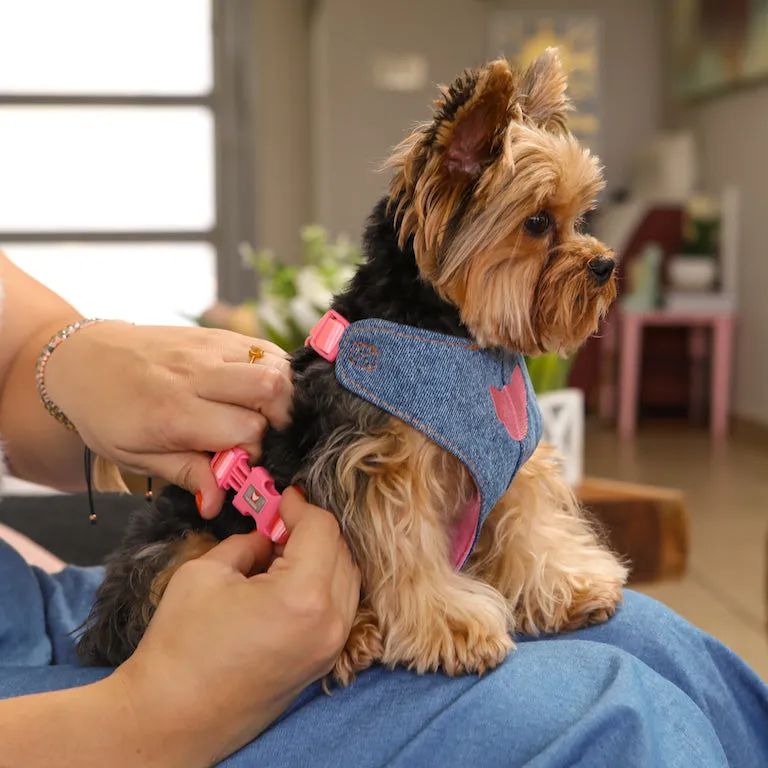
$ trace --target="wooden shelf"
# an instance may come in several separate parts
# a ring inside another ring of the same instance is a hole
[[[577,490],[577,495],[585,507],[603,526],[610,543],[616,552],[631,561],[631,584],[680,578],[686,573],[689,545],[689,519],[684,494],[676,490],[595,478],[586,478]]]

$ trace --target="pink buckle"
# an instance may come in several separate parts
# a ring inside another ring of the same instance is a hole
[[[335,311],[329,310],[315,325],[305,343],[313,349],[322,357],[330,362],[336,361],[338,353],[339,344],[344,332],[350,323]]]
[[[248,455],[243,449],[233,448],[216,454],[210,462],[217,485],[223,489],[232,489],[237,492],[232,504],[241,514],[253,516],[258,531],[276,543],[283,544],[287,541],[288,532],[279,515],[281,495],[276,491],[273,480],[267,471],[261,467],[251,468],[248,464]]]
[[[211,460],[211,466],[218,488],[239,490],[245,482],[251,469],[248,463],[248,455],[246,451],[240,448],[234,448],[216,453]]]

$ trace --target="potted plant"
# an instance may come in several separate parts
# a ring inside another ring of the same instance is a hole
[[[567,384],[568,376],[574,360],[573,356],[564,358],[553,352],[534,357],[527,357],[526,361],[532,385],[542,412],[543,428],[542,440],[555,448],[559,454],[561,471],[568,484],[574,487],[580,485],[583,475],[583,466],[585,411],[583,392],[577,388],[569,388]]]
[[[672,289],[687,292],[708,292],[713,290],[718,280],[717,257],[719,241],[720,219],[719,207],[714,199],[700,195],[689,199],[684,209],[683,222],[683,236],[680,252],[668,261],[668,280]]]
[[[208,310],[196,320],[202,325],[224,328],[253,336],[260,336],[291,352],[301,346],[314,325],[328,308],[334,294],[342,290],[353,274],[361,256],[359,250],[344,236],[330,242],[325,228],[317,225],[308,225],[301,230],[299,264],[282,263],[272,251],[266,249],[256,250],[244,243],[240,249],[241,259],[257,278],[256,298],[235,306],[219,303]]]

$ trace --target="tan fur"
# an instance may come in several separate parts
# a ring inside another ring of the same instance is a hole
[[[567,78],[556,50],[549,48],[537,60],[533,62],[525,73],[523,85],[523,111],[532,122],[548,131],[557,132],[566,132],[567,113],[573,108],[566,95]]]
[[[605,545],[596,526],[587,519],[572,491],[563,480],[556,467],[556,454],[551,447],[542,445],[521,469],[507,494],[498,502],[483,527],[476,547],[467,566],[468,573],[488,581],[505,596],[514,608],[514,631],[533,634],[571,630],[604,620],[613,614],[627,576],[627,569]]]
[[[478,544],[465,568],[458,573],[450,561],[451,531],[476,488],[464,465],[421,433],[376,408],[361,409],[357,422],[338,429],[299,480],[311,498],[334,511],[362,573],[363,598],[349,639],[333,673],[344,684],[373,662],[406,666],[422,673],[440,668],[448,674],[481,673],[501,663],[513,646],[510,632],[538,633],[572,629],[609,618],[619,601],[627,570],[606,547],[563,481],[548,449],[541,447],[523,467],[482,528]],[[457,309],[478,344],[525,352],[573,349],[591,334],[616,294],[614,277],[601,286],[588,274],[588,261],[613,256],[600,242],[579,232],[579,219],[593,204],[602,184],[598,162],[567,132],[565,78],[556,55],[550,51],[524,72],[517,72],[503,59],[461,76],[441,94],[434,120],[421,126],[394,151],[391,196],[402,246],[412,238],[420,275]],[[155,601],[180,563],[209,549],[210,540],[186,541],[152,586]],[[544,237],[526,231],[525,219],[545,210],[554,224]]]
[[[404,665],[423,673],[440,668],[448,674],[481,673],[498,665],[513,646],[509,632],[538,633],[573,629],[609,618],[619,601],[627,570],[605,546],[556,470],[552,449],[541,447],[521,470],[508,493],[499,501],[483,528],[475,551],[463,572],[456,572],[449,559],[449,536],[453,525],[475,488],[462,463],[410,427],[393,418],[380,433],[360,440],[341,457],[337,474],[348,500],[342,519],[343,530],[362,568],[364,598],[350,638],[333,672],[337,680],[346,685],[356,673],[377,661],[391,666]]]
[[[172,577],[184,563],[198,558],[210,551],[218,542],[215,537],[207,533],[190,533],[182,540],[169,543],[164,554],[168,564],[153,580],[147,600],[142,607],[142,614],[144,619],[147,624],[156,609]]]
[[[363,572],[364,602],[350,639],[334,673],[345,684],[360,669],[377,660],[389,665],[402,664],[422,672],[440,667],[449,674],[481,672],[498,664],[512,646],[508,632],[538,633],[572,629],[609,618],[620,599],[627,570],[606,547],[562,479],[548,449],[541,448],[521,470],[484,525],[476,551],[460,574],[449,563],[450,531],[474,489],[464,465],[416,431],[394,419],[382,424],[359,425],[359,434],[339,433],[309,473],[309,487],[318,497],[331,501]],[[599,164],[567,131],[566,79],[555,51],[548,51],[525,72],[514,71],[504,59],[463,75],[442,91],[432,122],[421,125],[397,147],[388,165],[395,170],[389,191],[402,247],[411,239],[420,273],[445,300],[455,304],[477,343],[527,353],[573,350],[593,332],[617,293],[613,277],[601,286],[588,271],[589,261],[614,257],[602,243],[580,232],[580,218],[593,207],[603,184]],[[553,224],[544,237],[526,230],[526,219],[544,210]]]
[[[391,666],[403,665],[421,672],[442,668],[447,674],[480,673],[497,665],[511,648],[508,605],[501,594],[487,584],[451,567],[449,553],[449,530],[474,489],[467,472],[458,460],[401,421],[392,418],[381,431],[359,440],[337,458],[337,478],[346,501],[340,516],[343,531],[361,566],[365,598],[357,630],[353,632],[335,670],[336,677],[345,684],[356,671],[376,660]]]
[[[566,130],[566,116],[570,106],[565,94],[566,79],[555,51],[548,51],[524,73],[515,72],[505,60],[495,61],[474,73],[466,73],[437,100],[435,122],[424,124],[396,148],[387,166],[395,169],[390,189],[399,224],[401,246],[412,236],[418,267],[442,297],[459,306],[463,320],[481,345],[500,345],[530,354],[546,351],[570,352],[597,330],[598,323],[615,297],[615,281],[599,288],[590,279],[585,266],[590,259],[613,255],[603,244],[578,232],[579,217],[593,206],[603,184],[598,161]],[[551,259],[552,240],[530,236],[523,228],[524,219],[544,209],[553,216],[558,258]],[[460,144],[464,165],[459,168],[452,159],[452,141]],[[478,165],[465,159],[469,148],[477,147]],[[460,225],[452,230],[451,223],[460,218]]]

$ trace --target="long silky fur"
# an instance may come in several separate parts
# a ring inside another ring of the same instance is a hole
[[[602,544],[552,465],[535,454],[493,510],[469,564],[459,573],[449,563],[450,530],[474,489],[463,464],[418,432],[339,386],[332,365],[306,347],[293,354],[294,397],[292,425],[266,434],[261,461],[282,491],[290,484],[301,484],[311,502],[334,512],[363,574],[363,599],[348,642],[334,673],[343,684],[374,661],[426,671],[441,668],[450,674],[481,673],[502,661],[512,646],[510,631],[549,631],[606,619],[620,598],[626,570]],[[602,183],[598,163],[566,130],[565,79],[555,53],[549,52],[524,73],[499,60],[462,75],[442,93],[432,121],[419,127],[396,149],[389,164],[393,171],[389,193],[375,206],[362,241],[365,259],[346,290],[334,299],[332,308],[352,322],[374,317],[523,352],[572,349],[595,331],[600,317],[615,296],[615,281],[599,285],[588,275],[589,260],[612,255],[602,244],[578,231],[579,217],[591,207]],[[213,522],[200,519],[190,494],[171,486],[162,492],[152,508],[138,512],[119,551],[109,559],[106,576],[78,648],[88,664],[118,664],[133,652],[164,586],[180,563],[219,540],[253,526],[228,504]],[[523,222],[546,207],[554,223],[546,237],[531,237]]]

